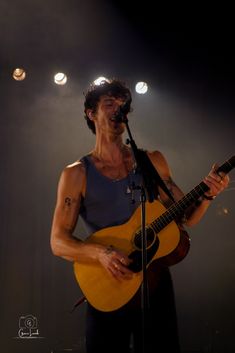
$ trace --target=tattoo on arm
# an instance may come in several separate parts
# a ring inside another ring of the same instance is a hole
[[[65,199],[65,205],[69,207],[71,206],[71,202],[72,202],[71,198],[67,197]]]
[[[64,219],[65,223],[69,230],[73,230],[75,226],[78,216],[78,204],[76,199],[72,199],[71,197],[66,197],[64,201],[64,211],[65,209]]]

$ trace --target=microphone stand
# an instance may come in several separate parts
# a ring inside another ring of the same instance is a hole
[[[126,141],[126,143],[131,145],[131,146],[136,163],[138,169],[143,177],[141,186],[137,187],[134,184],[132,187],[140,190],[141,212],[141,223],[142,245],[142,264],[143,278],[141,290],[141,297],[142,319],[142,326],[143,348],[143,353],[145,352],[145,342],[146,324],[146,320],[149,309],[149,304],[147,274],[147,254],[146,247],[147,249],[146,224],[146,209],[145,204],[148,195],[149,202],[153,202],[154,198],[154,192],[148,172],[147,167],[134,141],[128,124],[128,120],[126,115],[122,115],[122,120],[125,124],[129,137]]]

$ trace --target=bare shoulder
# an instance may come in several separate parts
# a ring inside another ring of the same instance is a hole
[[[77,161],[73,163],[68,165],[63,169],[61,174],[59,184],[60,182],[60,186],[65,187],[72,190],[72,189],[76,190],[81,189],[84,185],[86,177],[86,170],[84,165],[81,161]]]
[[[162,177],[162,178],[167,179],[171,176],[171,173],[170,168],[167,161],[165,157],[161,152],[156,150],[157,151],[147,151],[147,153],[151,161]]]
[[[63,173],[65,177],[70,178],[77,178],[84,177],[86,173],[85,167],[83,162],[80,160],[66,166],[62,172],[62,175]]]
[[[166,185],[169,191],[174,197],[176,201],[181,199],[184,195],[182,191],[175,183],[172,178],[172,174],[170,168],[166,159],[162,153],[158,151],[153,151],[155,152],[148,152],[148,155],[151,160],[151,161],[159,173]],[[159,189],[161,199],[163,202],[167,207],[170,205],[168,196],[163,192],[161,188]]]

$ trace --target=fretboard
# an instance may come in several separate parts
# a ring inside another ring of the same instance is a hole
[[[151,223],[150,227],[154,229],[155,232],[159,232],[172,221],[183,215],[186,210],[202,196],[205,192],[209,190],[209,188],[203,181],[199,184],[192,190],[188,193],[180,200],[174,203],[159,217]],[[233,156],[218,168],[216,172],[219,173],[218,174],[222,172],[226,174],[230,172],[234,168],[235,164],[235,156]]]

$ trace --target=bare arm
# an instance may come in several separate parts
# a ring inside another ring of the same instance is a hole
[[[153,164],[158,171],[176,201],[180,200],[184,195],[182,191],[175,183],[172,178],[171,172],[167,162],[163,155],[160,152],[156,151],[148,154]],[[211,170],[209,174],[205,177],[203,181],[209,186],[210,190],[205,194],[208,196],[217,196],[221,192],[228,186],[229,180],[229,176],[224,176],[223,179],[215,173],[215,169],[216,165],[214,165]],[[210,205],[211,201],[202,198],[201,202],[198,203],[197,206],[193,206],[188,209],[185,214],[186,218],[184,223],[188,226],[192,226],[197,224],[201,219]],[[160,198],[165,206],[168,207],[171,203],[171,201],[167,195],[160,189],[159,190]]]
[[[85,169],[81,163],[76,163],[65,168],[61,175],[58,186],[57,199],[56,205],[53,218],[51,233],[51,248],[54,255],[59,256],[67,260],[71,261],[86,262],[97,261],[112,275],[118,279],[129,279],[132,275],[132,273],[126,266],[131,262],[127,256],[116,249],[107,248],[102,245],[95,243],[81,241],[74,237],[73,234],[79,214],[81,198],[85,191],[86,181]]]
[[[98,256],[98,253],[102,247],[95,244],[86,244],[74,237],[73,232],[77,223],[79,212],[81,199],[85,186],[85,170],[82,163],[76,163],[73,165],[69,166],[64,169],[61,175],[58,186],[56,205],[53,218],[51,233],[51,248],[54,255],[59,256],[67,260],[73,261],[96,260]]]

